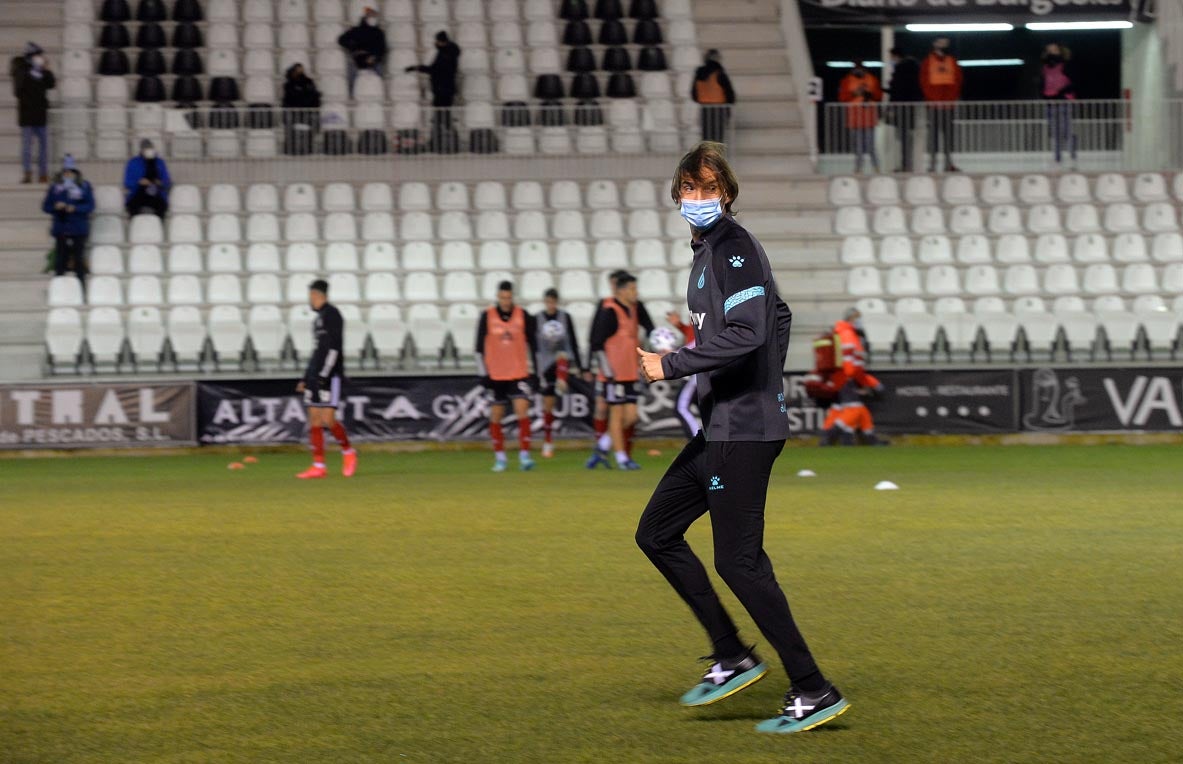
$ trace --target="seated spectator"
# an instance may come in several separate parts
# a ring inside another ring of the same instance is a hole
[[[146,138],[141,141],[139,154],[129,159],[125,168],[124,179],[124,186],[126,193],[126,210],[130,217],[145,211],[151,212],[162,218],[168,213],[168,193],[171,186],[171,181],[166,164],[163,159],[159,157],[151,140]]]
[[[59,276],[72,269],[81,282],[85,276],[85,249],[90,227],[89,217],[95,207],[95,201],[91,185],[81,175],[72,156],[68,154],[64,157],[62,169],[48,189],[42,205],[43,212],[52,216],[51,234],[55,240],[53,271]]]
[[[321,94],[314,82],[306,73],[302,64],[296,63],[287,70],[284,85],[282,105],[284,110],[285,138],[285,154],[311,154],[314,135],[319,123],[319,109],[321,105]]]
[[[378,27],[378,13],[373,7],[365,7],[361,21],[357,26],[348,29],[338,39],[338,44],[347,51],[347,73],[349,94],[351,98],[357,73],[360,69],[369,69],[381,76],[388,48],[384,31]]]

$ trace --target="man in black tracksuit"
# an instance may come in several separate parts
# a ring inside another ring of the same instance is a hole
[[[780,657],[792,682],[780,715],[757,726],[760,731],[780,733],[804,731],[837,717],[849,704],[822,675],[798,629],[762,546],[766,495],[770,473],[789,433],[782,379],[792,313],[779,296],[767,256],[758,241],[729,215],[739,186],[717,143],[703,142],[684,157],[675,173],[671,192],[691,226],[694,257],[687,296],[697,346],[662,355],[638,351],[644,376],[651,381],[696,375],[703,429],[685,448],[664,475],[639,521],[636,542],[694,612],[713,642],[713,662],[700,683],[681,698],[684,706],[706,705],[732,695],[759,680],[768,671],[753,650],[740,643],[736,627],[711,587],[706,571],[685,540],[684,533],[700,516],[710,512],[717,572],[741,602]]]

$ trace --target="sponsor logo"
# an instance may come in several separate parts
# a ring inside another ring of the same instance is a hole
[[[720,476],[712,476],[710,479],[710,484],[707,490],[714,491],[720,491],[725,489],[725,486],[722,482]]]
[[[697,288],[700,289],[704,288],[705,284],[705,280],[706,266],[704,265],[702,272],[701,272],[697,282]]]
[[[739,268],[743,266],[745,261],[743,257],[737,255],[730,258],[729,262],[733,268]]]
[[[1062,383],[1056,371],[1046,368],[1035,370],[1032,378],[1030,392],[1030,406],[1023,418],[1023,425],[1029,429],[1040,431],[1061,430],[1069,430],[1074,428],[1076,409],[1088,401],[1080,391],[1080,381],[1075,377],[1069,377]]]
[[[702,330],[707,314],[704,312],[690,312],[690,320],[697,330]]]

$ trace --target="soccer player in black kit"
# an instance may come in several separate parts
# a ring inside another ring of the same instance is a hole
[[[343,355],[344,324],[342,314],[327,300],[328,282],[319,279],[309,284],[309,304],[317,314],[313,326],[315,349],[307,367],[304,377],[297,386],[297,393],[302,393],[308,413],[309,435],[313,458],[313,466],[296,476],[301,479],[317,479],[327,477],[324,452],[324,430],[328,429],[342,448],[342,475],[352,477],[356,471],[357,457],[343,425],[336,420],[336,410],[340,403],[344,372]]]
[[[717,702],[757,682],[768,670],[753,649],[740,643],[737,629],[709,582],[705,569],[684,538],[686,529],[703,514],[710,513],[717,572],[743,605],[780,658],[792,683],[779,715],[756,725],[761,732],[790,733],[809,730],[844,713],[850,707],[837,688],[822,675],[795,623],[762,544],[766,496],[771,470],[789,434],[782,380],[792,314],[778,294],[768,259],[760,243],[733,219],[731,209],[740,189],[719,143],[702,142],[682,158],[674,174],[670,193],[690,225],[694,257],[687,295],[697,346],[662,355],[638,350],[643,375],[650,381],[696,375],[703,430],[688,444],[662,477],[639,522],[635,541],[697,616],[713,644],[711,664],[699,684],[682,696],[682,705],[697,706]]]

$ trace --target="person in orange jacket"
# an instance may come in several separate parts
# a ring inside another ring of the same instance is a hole
[[[934,40],[932,52],[922,62],[920,70],[920,86],[928,106],[928,145],[930,156],[928,172],[935,172],[938,151],[942,141],[946,171],[958,171],[951,158],[954,147],[954,113],[956,102],[961,99],[963,72],[958,60],[949,53],[949,38],[941,37]]]
[[[855,61],[855,68],[844,77],[840,83],[838,97],[840,102],[851,104],[846,108],[845,119],[846,125],[853,139],[855,155],[855,173],[861,173],[864,154],[869,154],[872,166],[875,172],[879,172],[879,163],[874,142],[874,130],[879,121],[877,104],[883,99],[883,92],[879,80],[865,68],[864,61]]]
[[[883,384],[865,370],[866,353],[861,331],[861,314],[857,308],[850,308],[835,325],[835,340],[841,355],[841,363],[829,377],[828,384],[836,391],[837,400],[829,407],[821,438],[821,446],[832,445],[836,442],[846,445],[854,445],[856,432],[868,445],[887,445],[875,434],[872,417],[861,396],[866,389],[878,394],[883,392]]]

